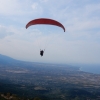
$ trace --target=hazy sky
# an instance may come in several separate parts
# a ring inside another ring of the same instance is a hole
[[[100,63],[100,0],[0,0],[0,54],[6,55],[12,57],[16,59],[28,61],[39,62],[63,63]],[[32,26],[27,29],[25,29],[25,25],[31,20],[38,18],[43,18],[41,17],[54,19],[60,22],[65,26],[67,32],[63,32],[61,28],[53,26]],[[39,54],[40,50],[45,48],[46,49],[44,53],[44,56],[42,58]]]

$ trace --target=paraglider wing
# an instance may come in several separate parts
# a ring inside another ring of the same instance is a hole
[[[29,22],[28,23],[26,26],[26,30],[29,26],[39,24],[44,24],[53,25],[61,27],[64,31],[65,33],[65,29],[63,25],[59,22],[55,20],[46,18],[38,18],[40,19],[36,19],[32,20]]]

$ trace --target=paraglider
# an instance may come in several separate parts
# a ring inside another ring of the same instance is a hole
[[[46,18],[38,18],[40,19],[35,19],[30,21],[30,22],[27,23],[26,28],[26,30],[29,26],[38,24],[42,24],[53,25],[61,27],[64,31],[65,33],[65,29],[63,25],[59,22],[55,20]]]
[[[40,50],[40,54],[42,58],[44,51],[44,50]]]
[[[57,26],[63,29],[64,33],[65,31],[65,27],[59,22],[55,20],[47,18],[37,18],[39,19],[35,19],[30,21],[26,24],[26,29],[31,26],[34,25],[41,24],[52,25]],[[40,50],[40,55],[43,56],[44,51],[42,50]]]

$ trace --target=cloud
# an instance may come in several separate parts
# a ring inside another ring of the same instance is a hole
[[[34,13],[40,13],[40,15],[43,11],[42,7],[40,6],[42,5],[38,5],[40,4],[36,2],[32,4],[32,8]]]
[[[50,0],[39,0],[41,2],[46,3]]]
[[[16,0],[11,1],[13,0],[2,0],[4,1],[0,0],[0,14],[9,15],[19,14],[17,13],[20,12],[20,8],[19,10],[20,6],[20,5],[18,1]]]
[[[22,1],[18,0],[2,0],[4,1],[0,0],[0,14],[4,15],[4,16],[8,15],[6,16],[15,16],[13,17],[18,16],[19,16],[31,14],[38,11],[38,8],[40,10],[41,9],[40,5],[37,4],[39,3],[35,3],[31,0],[32,1],[26,0],[23,1],[23,0]]]
[[[88,0],[81,1],[77,0],[59,0],[59,2],[56,0],[20,0],[0,0],[0,14],[1,18],[0,23],[0,48],[1,46],[0,52],[4,54],[10,55],[15,58],[20,59],[31,61],[53,62],[61,62],[65,63],[70,62],[93,63],[92,62],[96,63],[97,62],[98,64],[100,57],[100,45],[99,47],[100,41],[100,13],[99,15],[100,7],[100,1]],[[65,33],[60,30],[60,28],[54,28],[50,26],[50,27],[46,29],[45,33],[41,32],[45,30],[43,27],[41,31],[37,26],[35,26],[25,30],[25,25],[31,20],[35,18],[39,18],[40,17],[46,17],[51,18],[57,20],[62,23],[65,27],[66,28],[66,32]],[[45,55],[41,60],[39,53],[39,49],[45,47],[41,47],[37,45],[41,44],[43,45],[47,43],[47,49],[44,55]]]
[[[83,31],[85,27],[87,29],[88,27],[86,26],[90,26],[92,28],[93,28],[92,26],[97,26],[97,23],[99,28],[99,24],[100,22],[97,21],[100,21],[100,16],[99,18],[100,14],[99,15],[100,7],[100,2],[98,3],[99,2],[92,4],[94,3],[89,3],[88,1],[84,1],[82,6],[82,2],[80,1],[81,2],[77,1],[73,1],[73,0],[69,2],[67,1],[64,2],[64,0],[62,2],[60,1],[55,3],[55,2],[52,1],[52,3],[53,5],[49,5],[49,8],[48,8],[50,12],[49,12],[53,17],[53,18],[57,19],[63,23],[65,26],[66,24],[66,29],[69,26],[73,27],[71,28],[76,30],[81,29],[83,28]],[[56,4],[56,7],[54,6]]]
[[[8,28],[4,26],[0,26],[0,39],[2,39],[8,36],[13,35],[13,32]]]
[[[73,52],[71,53],[71,57],[73,54],[73,58],[74,62],[87,63],[99,63],[99,56],[100,56],[99,52],[100,48],[99,44],[95,43],[90,41],[91,42],[87,41],[89,42],[85,41],[77,41],[78,43],[72,47],[75,47],[73,48]],[[75,40],[74,42],[76,43]]]

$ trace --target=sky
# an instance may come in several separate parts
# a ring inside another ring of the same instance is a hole
[[[100,0],[0,0],[0,54],[6,55],[19,60],[36,62],[57,63],[62,63],[66,64],[71,63],[81,63],[96,64],[100,64]],[[48,18],[56,20],[63,24],[66,30],[66,32],[63,31],[60,27],[48,25],[38,25],[30,26],[27,30],[25,27],[27,23],[31,20],[35,19],[37,18]],[[40,55],[40,49],[45,49],[44,55],[42,58]]]

